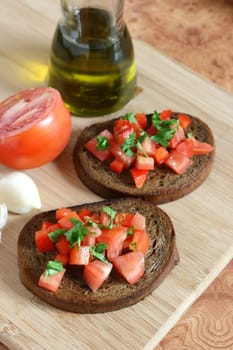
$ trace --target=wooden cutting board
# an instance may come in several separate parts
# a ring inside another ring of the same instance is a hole
[[[135,306],[111,313],[95,315],[82,315],[63,312],[47,305],[34,296],[21,285],[18,276],[16,248],[18,234],[22,227],[36,212],[25,215],[10,215],[9,221],[3,232],[0,247],[0,341],[12,349],[119,349],[124,350],[153,349],[179,318],[226,265],[233,256],[232,216],[233,188],[232,177],[233,97],[162,55],[149,46],[139,41],[134,41],[138,72],[138,84],[143,90],[124,110],[114,114],[116,116],[128,111],[139,111],[150,112],[167,108],[192,114],[200,117],[208,123],[214,133],[216,144],[216,158],[212,172],[205,182],[191,194],[177,201],[160,206],[170,215],[176,230],[178,247],[181,259],[180,263],[154,293]],[[0,70],[1,74],[0,93],[1,100],[19,90],[45,84],[48,54],[53,33],[60,14],[59,1],[46,1],[10,0],[1,4],[0,21]],[[51,163],[40,168],[27,171],[37,184],[41,195],[42,203],[41,211],[100,199],[86,188],[76,176],[72,162],[72,152],[75,141],[83,127],[105,118],[88,119],[72,117],[73,133],[68,146],[61,156]],[[2,175],[7,170],[1,166]]]

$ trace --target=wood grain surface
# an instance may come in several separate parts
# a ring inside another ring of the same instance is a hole
[[[21,286],[17,278],[16,242],[18,230],[30,216],[11,217],[0,248],[1,279],[0,322],[0,340],[12,349],[63,349],[67,347],[79,349],[99,349],[104,347],[108,349],[153,349],[157,344],[162,349],[230,349],[232,345],[229,335],[231,314],[229,293],[232,285],[231,275],[225,270],[221,276],[222,292],[217,289],[215,281],[194,305],[195,309],[178,323],[159,345],[158,343],[229,261],[233,253],[231,204],[233,199],[229,184],[232,166],[231,155],[226,151],[222,160],[220,156],[231,145],[233,101],[232,97],[178,65],[139,41],[135,41],[135,49],[138,63],[139,83],[144,91],[124,109],[149,112],[156,107],[160,109],[168,107],[200,115],[206,120],[213,130],[216,138],[218,153],[213,171],[205,183],[192,194],[176,203],[172,203],[163,206],[173,219],[177,230],[178,244],[181,255],[181,264],[172,272],[167,280],[145,301],[134,307],[119,313],[108,314],[104,317],[79,317],[54,310],[35,298]],[[17,1],[11,0],[2,5],[0,38],[2,45],[0,51],[1,75],[0,93],[1,99],[20,89],[41,84],[44,80],[48,52],[56,20],[59,15],[58,1],[50,2],[45,1],[32,2],[25,0]],[[71,205],[86,199],[93,200],[97,197],[88,192],[75,176],[70,155],[75,139],[83,126],[91,122],[74,117],[72,138],[66,152],[54,162],[41,168],[28,172],[40,186],[44,210],[61,205]],[[169,7],[179,8],[179,1],[144,1],[143,9],[150,5],[150,14],[159,7],[164,17]],[[68,196],[58,195],[50,183],[51,173],[54,177],[53,185],[59,186]],[[127,1],[131,7],[134,2],[136,14],[140,7],[137,1]],[[227,307],[214,308],[210,305],[218,305],[219,298]],[[210,295],[217,297],[211,303],[205,303],[205,295],[211,300]],[[105,328],[102,335],[95,334],[100,325]],[[50,335],[50,343],[44,344],[44,339]],[[58,331],[66,324],[64,334]],[[6,256],[12,257],[6,266]],[[72,333],[72,328],[75,323],[76,329]],[[193,7],[198,2],[191,1]],[[145,31],[145,40],[149,39]],[[206,319],[205,310],[209,310]],[[48,328],[44,328],[45,321]]]
[[[140,0],[126,0],[126,6],[125,16],[131,33],[136,37],[150,44],[159,50],[214,82],[228,92],[233,93],[233,1],[219,0],[220,1],[204,0],[189,1],[183,0],[145,1],[142,7]],[[167,335],[155,350],[162,350],[191,349],[196,350],[233,349],[233,325],[232,321],[233,307],[233,260],[202,295],[189,309],[177,324]]]

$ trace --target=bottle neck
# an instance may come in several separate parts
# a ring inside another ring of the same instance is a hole
[[[109,36],[115,35],[123,30],[125,26],[123,17],[124,5],[124,0],[61,0],[61,5],[63,16],[63,22],[67,28],[71,30],[75,30],[79,36],[86,35],[85,31],[86,23],[84,22],[92,21],[96,22],[100,24],[101,20],[103,21],[103,27],[105,32],[109,31]],[[94,33],[93,29],[91,34],[90,32],[89,35],[99,35],[99,30]]]

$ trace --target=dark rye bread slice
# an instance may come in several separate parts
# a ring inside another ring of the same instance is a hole
[[[48,291],[38,286],[38,280],[45,267],[48,260],[53,257],[52,253],[41,254],[37,251],[34,238],[36,231],[44,220],[54,221],[55,215],[55,210],[38,214],[31,219],[23,228],[20,233],[18,239],[18,261],[19,275],[22,283],[33,293],[46,302],[58,308],[73,312],[82,313],[101,313],[116,310],[133,305],[143,299],[153,291],[162,281],[179,260],[179,256],[176,246],[175,234],[172,222],[165,212],[151,203],[141,199],[124,198],[117,200],[107,200],[94,203],[75,206],[73,209],[78,211],[82,208],[88,208],[94,212],[98,212],[105,204],[115,210],[133,213],[137,211],[146,216],[146,227],[151,239],[151,244],[145,259],[145,274],[136,284],[130,285],[114,271],[109,278],[100,289],[95,292],[90,291],[81,277],[81,269],[68,268],[63,278],[61,285],[56,294]]]
[[[104,198],[110,198],[127,196],[142,197],[146,199],[153,200],[154,204],[160,204],[172,201],[180,198],[188,194],[202,184],[210,172],[214,156],[214,152],[206,155],[196,156],[193,159],[193,163],[184,174],[179,175],[164,165],[156,167],[154,171],[150,171],[147,179],[144,185],[141,189],[137,189],[134,184],[132,177],[129,171],[125,171],[120,175],[110,171],[108,162],[101,162],[86,150],[84,146],[85,143],[106,128],[112,131],[114,120],[91,125],[83,130],[78,138],[74,149],[73,158],[75,168],[78,175],[82,182],[91,190]],[[191,123],[187,130],[200,141],[214,145],[214,139],[211,131],[207,124],[198,118],[190,115]],[[173,113],[171,117],[176,118],[179,113]],[[151,115],[147,115],[148,119],[151,120]]]

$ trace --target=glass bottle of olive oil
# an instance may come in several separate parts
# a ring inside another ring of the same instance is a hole
[[[77,1],[61,0],[63,14],[63,18],[58,24],[54,36],[51,49],[49,67],[49,85],[59,90],[67,106],[72,114],[83,116],[98,116],[111,113],[120,109],[131,100],[134,94],[136,82],[136,67],[132,42],[129,32],[123,20],[123,0],[94,1],[94,4],[92,8],[93,1]],[[84,7],[80,6],[84,3]]]

